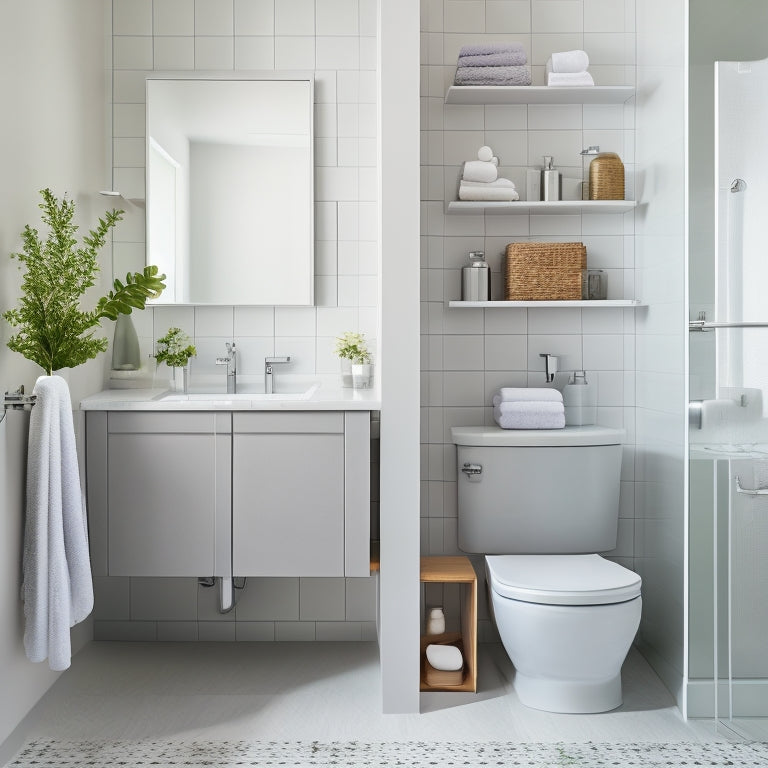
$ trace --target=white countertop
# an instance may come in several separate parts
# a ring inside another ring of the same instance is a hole
[[[333,410],[342,411],[378,411],[381,406],[380,394],[374,389],[346,389],[320,386],[305,399],[299,399],[289,394],[290,399],[281,399],[280,393],[271,396],[257,395],[239,394],[234,397],[221,393],[206,395],[195,394],[187,396],[165,389],[109,389],[87,397],[80,401],[80,409],[86,411],[206,411],[216,410],[317,411]]]

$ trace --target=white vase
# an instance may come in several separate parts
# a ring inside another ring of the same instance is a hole
[[[342,388],[352,388],[353,384],[352,373],[352,363],[350,359],[346,358],[340,358],[340,366],[342,381]]]
[[[370,388],[371,372],[372,364],[355,364],[353,363],[351,367],[352,379],[352,385],[354,389],[366,389]]]
[[[171,381],[171,389],[174,391],[186,394],[188,391],[188,366],[181,367],[172,367],[173,377]]]

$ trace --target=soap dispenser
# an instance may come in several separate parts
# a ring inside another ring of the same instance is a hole
[[[544,162],[544,167],[541,173],[541,180],[540,189],[542,201],[557,201],[561,200],[561,173],[553,167],[553,156],[543,156]]]
[[[596,420],[596,401],[594,389],[587,380],[586,371],[575,371],[563,391],[563,398],[566,426],[578,426],[594,424]]]

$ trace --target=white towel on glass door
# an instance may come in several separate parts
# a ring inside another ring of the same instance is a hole
[[[93,589],[88,546],[86,513],[80,482],[70,395],[66,381],[59,376],[40,376],[35,384],[34,393],[37,397],[30,419],[27,472],[26,515],[24,542],[22,595],[25,619],[24,642],[26,654],[31,661],[38,662],[48,659],[50,668],[57,671],[67,669],[71,662],[70,627],[86,618],[93,609]]]

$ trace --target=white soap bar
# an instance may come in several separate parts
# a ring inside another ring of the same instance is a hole
[[[429,644],[426,649],[427,660],[432,667],[438,670],[445,671],[454,671],[462,669],[463,665],[463,658],[460,650],[456,646],[447,645]]]

